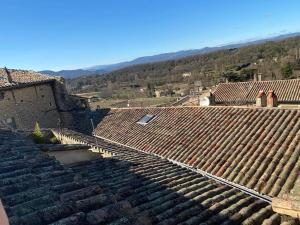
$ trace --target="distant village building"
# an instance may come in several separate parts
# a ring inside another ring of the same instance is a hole
[[[254,75],[254,79],[252,80],[257,81],[262,81],[262,74],[260,73],[255,73]],[[227,81],[227,83],[228,83],[228,82]]]
[[[87,93],[83,93],[81,94],[77,94],[71,95],[75,98],[81,99],[80,100],[82,104],[86,104],[86,107],[90,107],[90,103],[99,101],[100,99],[101,98],[95,95],[88,95]]]
[[[215,103],[218,105],[253,105],[257,104],[257,97],[261,91],[267,95],[276,96],[277,102],[272,105],[282,107],[300,107],[300,79],[292,79],[290,80],[284,80],[262,81],[236,82],[234,83],[223,83],[219,84],[214,92],[215,98]],[[269,92],[272,91],[272,94]]]
[[[194,93],[197,94],[201,93],[203,90],[204,89],[203,84],[201,80],[196,80],[198,81],[194,81]]]
[[[76,99],[78,99],[79,103],[80,101],[80,106],[84,108],[90,108],[90,106],[91,98],[89,97],[77,95],[70,95]]]
[[[15,129],[33,129],[35,122],[39,122],[42,127],[57,127],[59,122],[66,123],[74,118],[70,115],[71,110],[82,108],[81,102],[69,95],[68,94],[65,87],[64,80],[60,77],[55,77],[44,75],[33,71],[17,70],[4,68],[0,70],[0,121],[1,121]]]
[[[156,98],[160,98],[161,96],[161,91],[157,90],[155,90],[155,96]]]
[[[190,77],[191,77],[191,72],[186,72],[181,75],[185,78]]]

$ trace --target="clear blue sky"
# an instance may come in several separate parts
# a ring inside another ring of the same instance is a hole
[[[186,49],[192,49],[243,41],[277,35],[289,32],[300,31],[300,0],[294,0],[144,0],[0,0],[1,11],[0,16],[0,67],[20,68],[37,70],[46,69],[58,70],[63,69],[73,69],[102,64],[107,64],[130,60],[136,57]]]

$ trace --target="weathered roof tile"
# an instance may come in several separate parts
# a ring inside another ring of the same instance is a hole
[[[8,70],[0,68],[0,88],[6,88],[22,86],[30,84],[40,83],[52,81],[56,80],[56,77],[45,75],[37,72],[26,70],[20,70],[10,69]],[[6,76],[10,76],[12,80],[8,80]],[[6,75],[8,71],[9,75]]]
[[[227,186],[221,185],[208,180],[201,175],[177,166],[165,160],[157,160],[156,156],[151,155],[136,151],[130,148],[120,146],[110,150],[116,155],[108,161],[99,161],[90,166],[85,163],[77,164],[73,169],[89,177],[101,180],[103,184],[102,187],[104,191],[108,190],[113,191],[118,190],[123,187],[126,195],[120,197],[129,201],[132,209],[128,210],[135,215],[141,217],[147,215],[147,220],[148,224],[230,224],[259,224],[263,223],[278,224],[285,222],[285,217],[273,213],[270,206],[266,202],[250,197]],[[95,145],[95,138],[68,130],[63,130],[63,134],[67,136],[72,136],[75,140],[79,140],[91,145]],[[117,160],[124,160],[135,163],[130,168],[131,174],[124,174],[124,170],[118,170],[116,166]],[[90,214],[96,217],[98,222],[103,221],[107,218],[107,212],[101,209],[97,214]],[[105,146],[110,146],[109,142],[98,138],[97,145],[106,150]],[[135,191],[125,191],[131,188],[133,183],[138,184],[133,187]],[[112,176],[107,176],[111,171],[115,171]],[[96,169],[99,173],[93,173]],[[100,170],[103,176],[99,176]]]
[[[94,132],[97,136],[143,151],[173,160],[247,187],[261,193],[272,197],[277,196],[284,191],[289,192],[292,188],[299,170],[300,144],[300,110],[223,107],[175,107],[171,108],[145,108],[111,109],[107,115],[98,125]],[[151,114],[156,116],[155,120],[145,126],[135,123],[146,114]]]
[[[238,105],[242,104],[255,103],[256,96],[262,89],[266,94],[270,90],[274,91],[278,98],[278,103],[300,103],[300,79],[294,79],[290,80],[285,80],[263,81],[236,82],[234,83],[222,83],[218,85],[214,93],[215,97],[215,102],[220,104],[231,105]]]

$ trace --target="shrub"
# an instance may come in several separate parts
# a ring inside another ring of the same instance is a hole
[[[33,141],[38,144],[40,144],[44,143],[44,136],[41,130],[38,122],[36,122],[35,125],[34,132],[32,134]]]
[[[293,69],[291,64],[289,63],[286,64],[281,67],[281,72],[284,78],[290,78],[293,74]]]
[[[51,144],[58,144],[59,142],[59,140],[54,136],[50,138],[49,141]]]

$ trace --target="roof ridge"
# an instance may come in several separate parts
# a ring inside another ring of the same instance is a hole
[[[255,83],[261,83],[268,82],[287,81],[300,81],[300,79],[295,78],[293,79],[289,79],[269,80],[255,81],[251,80],[253,81],[246,81],[232,82],[224,83],[220,83],[217,85],[223,84],[227,85],[232,84],[240,84]]]
[[[174,109],[191,108],[229,108],[240,109],[253,110],[257,109],[264,110],[287,110],[289,111],[300,110],[300,109],[292,108],[286,108],[276,107],[272,108],[266,107],[252,107],[246,106],[240,105],[242,106],[234,105],[214,105],[210,106],[179,106],[173,107],[175,106],[157,107],[152,106],[146,107],[132,107],[112,108],[114,107],[110,108],[107,109],[116,110],[128,110],[147,109],[158,109],[156,110],[163,109]]]

